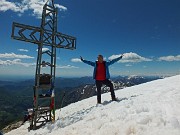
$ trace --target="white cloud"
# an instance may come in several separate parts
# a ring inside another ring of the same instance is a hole
[[[36,18],[41,18],[43,8],[44,4],[48,1],[44,0],[21,0],[21,2],[10,2],[7,0],[0,0],[0,11],[4,11],[3,12],[10,10],[14,12],[21,13],[21,14],[25,12],[24,11],[32,10],[33,14],[32,12],[32,15],[38,17]],[[61,5],[57,4],[54,5],[59,9],[61,10],[59,11],[66,11],[67,9],[67,8]]]
[[[133,66],[131,64],[126,64],[125,66],[129,67]]]
[[[103,57],[103,59],[105,62],[107,58],[105,57]]]
[[[25,59],[30,59],[35,58],[27,55],[21,55],[13,53],[7,53],[1,54],[0,52],[0,58],[12,58]]]
[[[57,4],[55,4],[55,7],[60,9],[60,11],[66,11],[67,9],[67,7]]]
[[[42,52],[49,51],[49,48],[42,48]],[[38,50],[39,49],[35,50],[38,51]]]
[[[0,11],[3,11],[4,12],[8,10],[13,10],[11,11],[23,13],[27,8],[27,6],[23,6],[20,4],[14,2],[10,2],[6,0],[0,0]]]
[[[0,59],[0,65],[10,66],[13,65],[21,65],[27,67],[34,66],[37,64],[35,63],[23,63],[21,60],[21,59],[7,60],[4,61]]]
[[[18,49],[18,51],[24,52],[28,52],[28,50],[26,49]]]
[[[75,58],[71,59],[71,62],[83,62],[79,59],[81,58]]]
[[[58,66],[55,68],[67,69],[77,68],[79,68],[71,65],[67,65],[65,66]]]
[[[120,55],[113,55],[108,58],[110,60],[112,60],[121,56],[123,54],[118,54]]]
[[[118,62],[125,63],[134,63],[146,61],[152,61],[152,59],[146,58],[143,57],[135,53],[129,52],[131,53],[124,53],[124,54],[123,58]],[[110,60],[120,57],[122,54],[118,54],[120,55],[113,55],[108,58]]]
[[[42,52],[49,51],[49,48],[42,48]]]
[[[158,61],[170,61],[168,62],[173,61],[180,61],[180,55],[176,55],[178,56],[165,56],[158,58]]]

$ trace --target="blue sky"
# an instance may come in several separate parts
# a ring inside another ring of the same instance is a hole
[[[76,50],[57,49],[57,66],[56,75],[63,77],[88,76],[92,76],[93,68],[79,61],[79,57],[81,56],[85,59],[95,61],[98,54],[102,54],[106,60],[110,60],[124,53],[124,58],[110,67],[111,76],[126,75],[173,75],[180,74],[180,13],[179,9],[180,5],[180,0],[109,0],[53,0],[58,8],[58,31],[70,35],[77,37],[77,46]],[[35,73],[35,66],[37,54],[37,45],[23,42],[11,39],[12,22],[16,22],[39,27],[41,22],[40,18],[41,18],[42,7],[46,1],[44,0],[0,0],[0,75],[7,78],[12,76],[19,77],[28,76],[33,77]],[[45,73],[47,69],[43,69]]]

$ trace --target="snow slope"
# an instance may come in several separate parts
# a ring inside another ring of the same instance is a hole
[[[4,135],[63,135],[180,135],[180,75],[175,76],[150,82],[123,89],[116,91],[116,95],[121,101],[115,102],[110,100],[110,93],[103,94],[102,97],[103,105],[96,105],[96,97],[92,97],[76,103],[70,105],[66,107],[62,108],[61,112],[58,110],[56,110],[56,115],[57,119],[54,124],[48,124],[39,130],[33,131],[28,132],[27,127],[30,125],[27,123],[19,128],[10,132]]]

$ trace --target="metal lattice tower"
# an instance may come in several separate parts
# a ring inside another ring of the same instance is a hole
[[[36,27],[17,23],[13,22],[12,29],[12,33],[11,37],[14,39],[33,43],[38,45],[38,51],[36,67],[35,78],[35,84],[33,88],[34,93],[33,98],[33,106],[32,119],[30,125],[30,131],[31,129],[35,130],[44,125],[48,122],[56,120],[55,119],[55,101],[54,90],[56,67],[56,48],[72,49],[70,50],[76,49],[76,38],[74,37],[57,32],[57,8],[55,8],[54,4],[54,0],[48,0],[46,4],[44,5],[42,15],[41,27]],[[50,70],[45,70],[45,72],[43,72],[43,67],[48,67],[49,69]],[[48,49],[45,51],[41,50],[45,45]],[[43,60],[44,58],[50,60],[50,61],[46,62],[48,61]]]

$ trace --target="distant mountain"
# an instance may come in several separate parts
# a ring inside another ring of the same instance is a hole
[[[57,77],[55,81],[56,81],[55,84],[56,88],[62,88],[71,87],[75,87],[85,84],[93,84],[94,82],[93,78],[92,77],[88,77],[72,78],[65,78]],[[0,80],[0,86],[4,86],[10,88],[11,90],[15,88],[16,89],[15,87],[19,87],[32,86],[33,88],[34,83],[34,79],[29,79],[27,80],[15,82],[13,81],[6,81]]]
[[[16,84],[12,81],[6,81],[0,80],[0,86],[2,86],[12,84]]]
[[[56,88],[60,88],[71,87],[75,87],[86,84],[93,84],[94,82],[93,78],[92,77],[88,77],[74,78],[64,78],[58,77],[60,78],[56,78],[56,85],[55,83]]]
[[[128,83],[130,87],[131,86],[144,83],[147,82],[158,79],[162,79],[162,77],[156,76],[125,76],[121,77],[123,76],[119,76],[115,78],[112,79],[116,82],[121,82],[126,84],[127,87]]]
[[[56,88],[78,87],[78,86],[83,85],[89,84],[93,84],[95,83],[94,78],[86,76],[88,77],[72,78],[65,78],[57,77],[56,80],[55,84]],[[162,78],[162,77],[155,76],[151,77],[133,76],[127,76],[121,77],[123,76],[118,76],[111,79],[115,82],[120,82],[125,83],[127,84],[128,82],[131,83],[130,86],[139,84],[150,81]],[[0,80],[0,86],[6,87],[11,90],[22,89],[20,88],[29,86],[33,87],[34,83],[34,79],[29,79],[27,80],[15,82],[11,81],[6,81]]]

